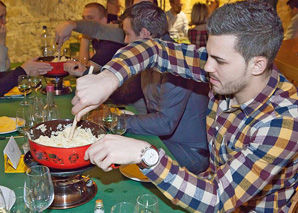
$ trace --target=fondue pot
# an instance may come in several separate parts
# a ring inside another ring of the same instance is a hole
[[[52,62],[52,60],[56,57],[52,56],[49,56],[45,57],[41,57],[37,59],[40,61],[42,61],[50,64],[53,68],[51,71],[47,72],[48,73],[44,76],[51,77],[63,77],[68,76],[69,73],[65,71],[63,66],[65,62]]]
[[[53,131],[62,131],[67,124],[72,124],[74,120],[51,120],[53,121],[48,121],[38,124],[31,128],[30,128],[28,132],[29,138],[30,151],[33,158],[39,163],[48,167],[58,169],[74,169],[83,167],[89,165],[91,161],[85,161],[84,158],[85,152],[92,144],[81,146],[68,148],[60,147],[51,147],[50,144],[47,146],[36,143],[35,140],[41,136],[41,135],[50,137]],[[90,121],[86,121],[82,120],[77,123],[77,127],[86,128],[90,128],[93,135],[98,136],[106,133],[104,129],[100,126]],[[45,125],[45,131],[42,125]],[[71,142],[66,143],[72,143]]]

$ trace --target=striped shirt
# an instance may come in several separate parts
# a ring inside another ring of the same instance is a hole
[[[152,181],[173,203],[181,206],[193,212],[248,212],[253,210],[257,212],[287,212],[290,205],[290,200],[293,195],[298,184],[297,164],[298,160],[298,132],[297,89],[278,71],[273,69],[268,84],[256,97],[240,105],[231,105],[230,98],[210,93],[210,98],[207,115],[207,133],[210,155],[210,168],[205,172],[196,177],[185,169],[179,167],[175,161],[165,155],[164,151],[160,149],[160,163],[152,170],[148,169],[143,171]],[[162,72],[166,71],[199,81],[208,81],[208,77],[203,68],[207,58],[207,54],[204,48],[197,50],[194,45],[190,45],[169,43],[157,40],[136,41],[118,51],[112,60],[103,68],[109,70],[115,74],[121,82],[129,76],[147,68],[155,66]]]

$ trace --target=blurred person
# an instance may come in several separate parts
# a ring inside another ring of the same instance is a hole
[[[166,16],[167,16],[169,28],[169,32],[172,38],[181,37],[181,34],[183,37],[187,37],[188,27],[188,21],[186,15],[181,11],[183,5],[182,0],[170,0],[171,9],[166,12]]]
[[[284,36],[284,40],[286,40],[294,38],[298,38],[298,0],[289,0],[287,3],[291,9],[291,17],[292,15],[291,21],[286,31]]]
[[[121,5],[119,1],[120,0],[108,0],[107,3],[107,22],[110,23],[118,23],[118,15],[120,14],[122,6]]]
[[[8,56],[8,49],[6,46],[6,32],[7,34],[6,26],[5,26],[7,22],[6,19],[7,13],[6,6],[1,0],[0,2],[0,72],[6,71],[9,70],[10,66],[10,60]]]
[[[0,96],[2,96],[6,93],[8,92],[14,87],[18,85],[18,76],[23,75],[35,76],[39,75],[43,75],[52,70],[52,66],[48,63],[45,63],[36,61],[37,59],[38,58],[34,58],[29,60],[20,66],[15,69],[10,71],[0,72]]]
[[[205,170],[209,164],[206,131],[206,116],[209,86],[203,83],[198,83],[175,76],[169,73],[161,73],[149,68],[137,75],[133,76],[120,87],[110,98],[116,100],[114,96],[125,101],[135,96],[139,99],[144,96],[148,114],[130,116],[126,114],[127,128],[127,133],[146,135],[158,135],[174,156],[180,166],[184,166],[190,171],[196,174]],[[158,38],[167,39],[162,36],[167,35],[167,19],[165,14],[158,6],[148,2],[141,2],[130,7],[120,16],[125,34],[125,43],[130,43],[137,40],[147,38]],[[143,93],[138,97],[139,92]]]
[[[226,4],[214,11],[207,20],[208,39],[206,48],[196,49],[195,45],[177,44],[155,39],[146,39],[134,42],[121,49],[108,64],[104,66],[101,73],[97,75],[88,75],[78,79],[76,94],[72,101],[72,113],[77,115],[78,120],[87,112],[97,107],[109,97],[111,93],[132,75],[136,74],[146,68],[157,67],[160,72],[168,72],[198,81],[209,82],[211,88],[206,120],[210,157],[210,166],[207,171],[196,176],[176,164],[162,149],[158,151],[147,142],[116,135],[107,135],[92,145],[85,153],[85,158],[105,171],[111,171],[111,163],[124,164],[137,163],[143,172],[159,189],[168,198],[174,203],[183,207],[192,212],[288,212],[292,198],[298,185],[297,167],[298,137],[298,105],[297,88],[284,77],[273,65],[276,56],[283,40],[283,29],[281,21],[273,7],[257,1],[239,1],[234,3]]]
[[[206,26],[206,22],[209,15],[209,11],[207,5],[201,3],[197,3],[193,5],[193,6],[191,14],[191,20],[190,25],[195,25],[193,28],[188,30],[188,37],[191,43],[192,44],[196,44],[197,48],[206,46],[208,37]]]

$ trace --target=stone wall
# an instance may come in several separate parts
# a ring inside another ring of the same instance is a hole
[[[56,25],[67,20],[71,20],[80,19],[84,5],[95,0],[3,0],[6,5],[8,14],[7,17],[8,24],[7,22],[7,45],[9,49],[9,55],[12,62],[23,62],[31,58],[39,56],[41,53],[40,46],[41,48],[41,38],[42,26],[46,25],[52,37],[51,39],[54,44],[54,30]],[[285,28],[287,26],[290,20],[289,13],[289,9],[285,2],[288,0],[279,0],[278,7],[278,12],[282,19]],[[189,16],[192,5],[198,1],[196,0],[185,0],[184,5],[185,3],[184,12]],[[74,33],[69,42],[75,42],[77,41],[78,34]],[[166,0],[165,10],[170,9],[169,2],[170,1]],[[102,1],[96,1],[106,6],[106,0],[100,0]],[[62,48],[68,48],[70,43],[66,42]],[[227,1],[221,0],[221,5]],[[120,3],[124,6],[124,0]],[[199,1],[203,2],[203,0]]]

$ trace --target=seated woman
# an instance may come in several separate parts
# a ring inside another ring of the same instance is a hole
[[[191,29],[189,29],[188,34],[189,39],[191,43],[196,45],[198,49],[200,47],[206,46],[208,35],[206,29],[206,20],[209,14],[209,12],[208,8],[206,4],[197,3],[193,5],[193,6],[191,14],[191,21],[190,25],[195,25],[195,27]]]

